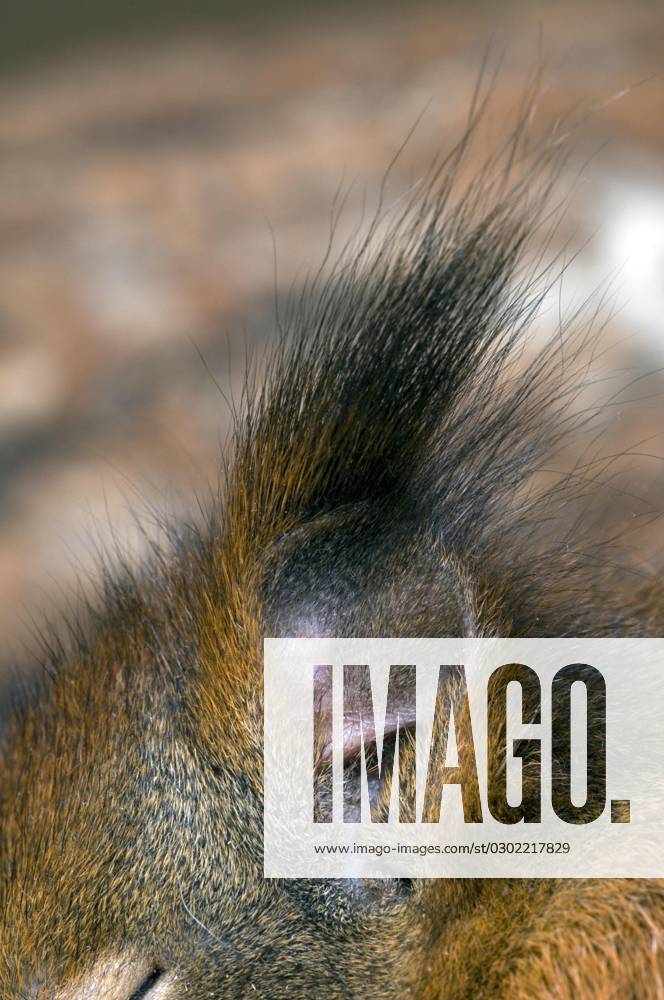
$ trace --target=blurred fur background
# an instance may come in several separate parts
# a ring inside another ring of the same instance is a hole
[[[143,544],[132,515],[146,503],[191,516],[216,476],[231,417],[221,394],[239,386],[247,353],[260,352],[276,331],[275,304],[321,262],[329,241],[333,205],[340,211],[339,232],[351,231],[375,202],[387,166],[410,135],[390,174],[387,197],[395,200],[460,136],[487,44],[497,73],[482,138],[490,149],[513,121],[533,66],[544,60],[544,87],[532,128],[539,135],[591,113],[577,134],[560,195],[570,202],[551,249],[570,265],[533,334],[533,347],[608,278],[610,316],[589,367],[586,402],[610,402],[555,462],[574,468],[589,489],[584,510],[608,510],[628,545],[637,577],[661,565],[664,488],[664,99],[664,11],[660,2],[369,3],[323,5],[212,3],[86,5],[65,1],[47,10],[9,0],[0,46],[0,629],[6,651],[20,648],[34,618],[66,605],[93,572],[97,547],[116,538],[131,547]]]

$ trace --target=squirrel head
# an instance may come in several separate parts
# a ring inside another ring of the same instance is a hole
[[[20,693],[5,732],[0,775],[0,994],[6,1000],[108,998],[112,1000],[229,997],[443,996],[472,995],[486,964],[550,894],[550,885],[414,880],[272,880],[263,878],[262,749],[262,640],[267,636],[580,635],[604,625],[625,635],[637,627],[617,592],[615,572],[606,581],[594,567],[592,609],[578,598],[587,581],[587,563],[572,550],[537,549],[537,574],[529,561],[534,524],[543,519],[540,497],[528,502],[519,491],[541,458],[546,441],[557,436],[574,366],[562,369],[550,348],[526,366],[519,361],[520,346],[553,275],[538,279],[525,254],[549,193],[550,150],[523,176],[513,175],[522,145],[523,121],[500,156],[456,198],[456,184],[468,137],[386,228],[380,211],[368,235],[342,257],[328,278],[311,280],[287,319],[288,335],[274,351],[263,385],[238,417],[232,470],[202,525],[168,529],[169,539],[140,566],[102,571],[101,600],[82,611],[66,638],[46,644],[38,678]],[[389,793],[389,773],[374,788],[377,796]]]

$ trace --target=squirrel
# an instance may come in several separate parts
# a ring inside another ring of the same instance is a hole
[[[98,593],[61,634],[44,639],[39,670],[16,691],[4,730],[0,768],[0,993],[2,1000],[153,1000],[256,997],[421,998],[425,1000],[646,997],[664,995],[664,882],[642,879],[263,879],[262,641],[268,636],[643,636],[661,634],[664,594],[657,578],[638,584],[611,559],[603,562],[597,539],[568,531],[575,496],[572,477],[543,489],[527,489],[550,447],[568,431],[567,409],[580,378],[589,333],[572,330],[526,356],[530,326],[560,271],[532,254],[534,236],[552,217],[548,207],[565,143],[548,139],[534,153],[526,148],[530,110],[523,111],[509,139],[470,180],[461,180],[467,152],[484,109],[478,101],[459,145],[397,207],[383,208],[330,268],[312,275],[287,312],[259,383],[250,373],[236,418],[232,457],[217,497],[197,524],[171,525],[141,564],[101,567]],[[372,795],[388,795],[390,775],[372,783]]]

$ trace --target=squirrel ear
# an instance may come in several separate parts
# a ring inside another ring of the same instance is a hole
[[[471,611],[468,605],[473,588],[455,559],[445,554],[435,529],[414,525],[396,504],[387,511],[382,507],[360,504],[318,517],[284,535],[270,549],[263,563],[262,592],[265,634],[278,637],[426,636],[467,634]]]

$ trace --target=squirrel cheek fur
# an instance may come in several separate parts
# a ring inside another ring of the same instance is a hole
[[[0,783],[0,995],[3,1000],[210,997],[506,998],[651,997],[664,992],[664,964],[658,944],[664,915],[663,883],[653,880],[265,880],[262,876],[262,640],[265,635],[412,636],[640,636],[661,634],[663,600],[657,579],[639,586],[611,560],[587,559],[584,542],[552,537],[550,525],[565,521],[570,483],[541,494],[523,489],[565,430],[564,418],[591,334],[570,332],[562,359],[553,341],[526,364],[521,353],[534,315],[557,274],[528,264],[532,235],[542,224],[562,152],[558,142],[540,144],[524,169],[527,113],[503,148],[459,193],[461,167],[482,110],[474,107],[467,134],[404,206],[377,219],[325,277],[312,277],[281,322],[283,329],[255,393],[249,376],[224,487],[197,526],[164,525],[166,540],[141,566],[100,567],[99,595],[61,635],[43,640],[42,670],[18,692],[4,736]]]

